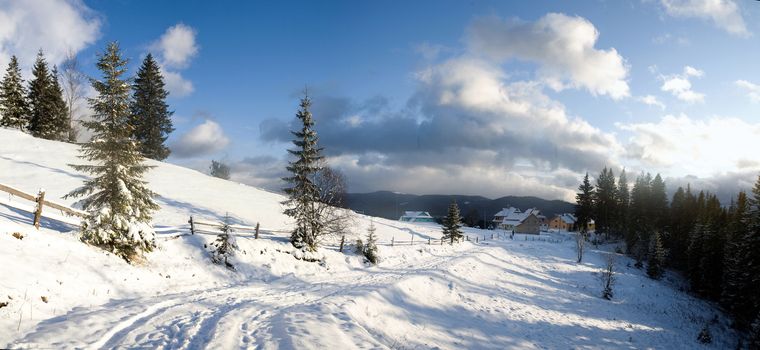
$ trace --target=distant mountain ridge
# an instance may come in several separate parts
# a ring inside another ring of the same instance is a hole
[[[461,214],[465,218],[477,215],[478,220],[469,219],[473,223],[483,221],[485,214],[485,221],[493,220],[493,215],[503,208],[513,206],[523,210],[534,207],[538,209],[549,218],[557,214],[575,211],[575,204],[560,200],[547,200],[530,196],[506,196],[495,199],[490,199],[482,196],[460,195],[422,195],[404,194],[387,191],[378,191],[369,193],[353,193],[347,194],[347,204],[350,209],[368,215],[397,220],[406,211],[427,211],[434,217],[442,217],[446,215],[449,204],[455,200],[459,206]]]

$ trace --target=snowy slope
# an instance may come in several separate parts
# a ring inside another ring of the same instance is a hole
[[[408,245],[412,235],[417,242],[440,237],[439,227],[409,224],[374,218],[382,242],[405,241],[407,245],[380,246],[381,264],[369,268],[353,253],[338,253],[333,240],[324,251],[324,264],[298,261],[285,252],[291,248],[287,242],[288,219],[281,214],[281,195],[207,176],[195,171],[156,161],[148,176],[150,188],[159,194],[162,208],[153,221],[160,231],[159,248],[138,267],[78,242],[72,227],[45,219],[39,231],[30,226],[29,214],[0,204],[0,301],[10,304],[0,309],[0,347],[107,348],[359,348],[481,348],[485,349],[630,348],[690,349],[700,347],[695,336],[708,322],[715,341],[705,348],[729,348],[735,345],[725,318],[708,305],[677,290],[677,278],[658,283],[645,277],[642,271],[627,266],[628,260],[621,256],[617,265],[621,273],[612,302],[599,298],[600,287],[595,275],[601,267],[603,251],[590,251],[584,264],[575,264],[571,238],[560,234],[551,235],[552,242],[531,241],[520,235],[514,240],[490,240],[491,231],[468,230],[469,235],[487,235],[488,241],[447,246]],[[71,205],[72,201],[59,198],[80,184],[83,177],[65,164],[78,162],[76,146],[36,139],[18,132],[0,129],[0,182],[32,193],[44,186],[48,199]],[[215,220],[227,212],[242,224],[261,223],[263,229],[276,232],[258,239],[240,238],[235,273],[211,264],[203,247],[213,236],[180,236],[190,215]],[[371,218],[357,215],[354,235],[363,235]],[[31,204],[0,193],[16,207]],[[16,231],[24,235],[22,241],[12,236]]]

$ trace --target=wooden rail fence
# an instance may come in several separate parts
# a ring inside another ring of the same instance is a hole
[[[39,228],[41,218],[44,216],[43,207],[47,207],[61,211],[65,215],[83,218],[87,217],[87,213],[83,211],[49,201],[44,199],[45,195],[45,190],[40,190],[36,196],[6,185],[0,184],[0,191],[5,192],[11,195],[37,203],[33,213],[34,217],[33,223],[36,228]],[[50,219],[57,220],[55,217],[46,216]],[[26,211],[25,209],[17,208]]]

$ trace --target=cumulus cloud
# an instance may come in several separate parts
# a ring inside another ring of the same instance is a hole
[[[567,116],[563,106],[542,93],[540,84],[533,82],[509,81],[503,69],[485,60],[468,57],[459,57],[431,66],[417,74],[418,88],[403,110],[392,110],[384,99],[377,98],[358,103],[345,98],[314,95],[313,110],[321,144],[327,149],[330,163],[345,171],[356,191],[385,188],[416,193],[447,193],[453,190],[486,195],[505,194],[536,194],[556,198],[569,198],[571,191],[559,184],[576,181],[583,171],[614,164],[609,155],[620,150],[614,138],[580,119]],[[264,140],[287,142],[291,137],[287,132],[296,125],[270,119],[259,126]],[[420,181],[431,177],[437,181]]]
[[[665,104],[660,101],[656,96],[652,95],[646,95],[638,98],[638,101],[647,105],[651,106],[655,106],[661,108],[663,111],[666,107]]]
[[[742,90],[746,92],[747,96],[751,99],[752,102],[760,102],[760,85],[744,80],[735,80],[735,85],[742,89]]]
[[[695,18],[712,21],[718,27],[734,35],[746,37],[750,35],[740,11],[739,7],[735,1],[731,0],[660,0],[667,14],[674,17],[691,18]]]
[[[204,122],[185,133],[175,142],[170,147],[173,156],[179,158],[188,158],[206,155],[221,151],[228,145],[230,141],[219,124],[212,120],[205,120]]]
[[[678,116],[668,115],[654,123],[642,123],[618,124],[618,127],[631,133],[626,145],[626,157],[633,162],[640,163],[641,167],[677,176],[685,176],[689,175],[708,178],[727,170],[740,168],[746,171],[760,171],[758,164],[747,161],[757,159],[756,149],[760,148],[760,125],[747,122],[737,118],[715,117],[704,120],[694,119],[682,114]]]
[[[596,95],[607,95],[616,100],[629,96],[629,87],[627,82],[628,68],[622,56],[613,48],[605,50],[596,48],[599,33],[593,24],[584,18],[557,13],[549,13],[535,22],[525,22],[517,20],[504,20],[494,17],[487,17],[476,20],[469,29],[468,42],[471,51],[484,54],[492,59],[505,60],[513,58],[539,63],[541,67],[539,73],[543,81],[555,90],[561,90],[567,87],[584,88]]]
[[[663,82],[661,90],[670,93],[678,99],[689,103],[704,102],[705,95],[692,90],[691,78],[701,78],[704,74],[704,72],[690,66],[685,66],[682,74],[665,75],[661,75],[660,78]]]
[[[28,1],[0,1],[0,66],[4,70],[10,59],[11,55],[16,55],[19,59],[21,65],[27,68],[31,67],[39,50],[43,48],[47,61],[51,64],[56,65],[61,63],[69,52],[76,53],[90,45],[100,36],[101,22],[97,14],[87,7],[81,0],[30,0]]]
[[[167,88],[172,96],[177,97],[182,97],[191,94],[194,90],[193,83],[182,76],[181,71],[189,66],[193,58],[197,55],[199,48],[196,42],[196,30],[189,26],[179,23],[167,29],[165,33],[155,42],[150,47],[150,49],[157,52],[158,57],[165,80]]]

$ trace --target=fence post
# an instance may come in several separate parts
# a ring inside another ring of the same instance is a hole
[[[428,241],[428,245],[431,245],[431,238],[429,237]]]
[[[444,239],[442,237],[441,239],[441,245],[445,244],[444,243]]]
[[[36,199],[37,205],[34,216],[34,224],[35,228],[39,229],[42,212],[43,205],[44,201],[45,191],[41,189],[40,190]]]
[[[194,235],[194,227],[193,216],[191,215],[189,220],[191,235]]]
[[[492,232],[491,237],[492,241],[494,239],[494,235]]]
[[[476,243],[478,243],[479,236],[476,236]]]
[[[343,252],[343,250],[345,239],[345,235],[342,235],[341,241],[340,243],[339,252]]]
[[[391,246],[394,246],[395,235],[393,238],[392,236]]]
[[[412,233],[411,237],[411,241],[410,245],[413,245],[413,240],[414,236]]]
[[[255,229],[255,237],[253,238],[258,239],[259,237],[259,232],[260,224],[258,221]]]

